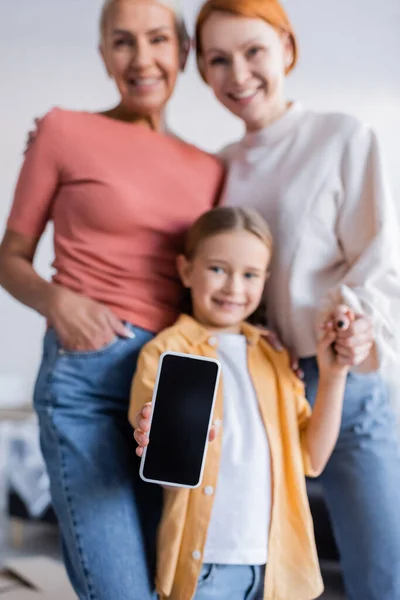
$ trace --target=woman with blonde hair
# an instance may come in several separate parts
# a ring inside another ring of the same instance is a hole
[[[39,419],[42,450],[50,478],[53,505],[59,521],[66,565],[79,600],[150,599],[153,595],[147,572],[144,542],[148,542],[148,563],[153,564],[154,533],[161,504],[160,490],[140,483],[132,433],[127,418],[130,387],[139,350],[153,335],[174,321],[179,311],[181,289],[174,259],[182,247],[184,232],[197,217],[215,204],[224,174],[220,161],[165,132],[164,111],[186,57],[188,40],[178,3],[173,0],[107,0],[102,11],[100,50],[109,76],[114,80],[121,99],[117,106],[101,114],[53,108],[41,121],[35,138],[27,152],[0,252],[0,284],[18,300],[43,315],[48,323],[42,361],[33,398]],[[39,241],[48,221],[54,221],[55,274],[52,282],[44,281],[34,270],[33,261]],[[147,513],[142,529],[139,516],[142,509]]]
[[[243,138],[222,152],[229,170],[222,201],[229,205],[253,207],[260,211],[270,225],[276,248],[265,296],[269,326],[277,331],[285,345],[296,353],[305,377],[308,398],[313,404],[318,380],[318,369],[315,357],[320,325],[327,313],[342,303],[349,305],[357,315],[353,324],[339,335],[335,348],[340,360],[350,360],[354,367],[348,376],[341,429],[337,445],[321,479],[340,554],[348,597],[352,600],[393,600],[400,597],[400,451],[396,421],[379,368],[386,359],[397,356],[391,302],[400,296],[398,232],[397,220],[382,168],[381,156],[375,134],[370,128],[348,115],[315,113],[285,98],[285,77],[295,66],[298,55],[297,39],[285,11],[277,0],[208,0],[200,11],[196,27],[197,57],[200,73],[223,105],[245,123],[246,131]],[[269,597],[281,600],[293,600],[277,593]]]

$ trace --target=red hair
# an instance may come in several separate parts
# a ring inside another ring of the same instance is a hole
[[[204,79],[203,69],[201,63],[202,52],[201,33],[203,27],[205,23],[212,14],[217,11],[248,18],[262,19],[277,30],[282,32],[286,32],[290,37],[293,49],[293,60],[286,70],[286,75],[293,69],[297,62],[298,58],[298,47],[295,34],[286,12],[278,0],[207,0],[203,5],[196,20],[195,35],[197,63],[200,73]]]

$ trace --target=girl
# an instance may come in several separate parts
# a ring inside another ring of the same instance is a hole
[[[232,600],[258,600],[264,598],[279,600],[308,600],[319,596],[323,588],[319,570],[305,484],[304,473],[315,476],[322,471],[337,439],[341,417],[343,395],[348,367],[342,364],[332,347],[337,336],[332,320],[325,323],[318,349],[320,379],[315,408],[311,416],[301,383],[292,372],[286,355],[275,351],[261,338],[258,330],[244,322],[258,307],[265,283],[272,250],[271,235],[265,222],[256,212],[246,209],[223,207],[208,212],[198,219],[189,231],[184,255],[177,260],[183,285],[190,290],[193,316],[184,315],[172,326],[146,345],[140,355],[131,393],[130,420],[134,426],[139,456],[149,441],[148,436],[151,399],[160,355],[167,350],[217,358],[221,361],[223,386],[219,388],[214,417],[214,426],[223,430],[209,448],[202,485],[196,490],[165,490],[164,510],[159,532],[158,549],[157,590],[162,599],[181,600],[222,598]],[[344,311],[343,322],[352,316]]]
[[[284,78],[295,66],[298,54],[297,40],[286,13],[277,0],[208,0],[200,11],[196,28],[198,65],[201,73],[219,101],[244,122],[246,129],[244,138],[224,151],[229,173],[222,201],[230,205],[256,207],[270,224],[276,247],[265,297],[268,325],[277,332],[286,346],[298,356],[305,378],[308,399],[313,404],[319,375],[316,357],[316,332],[325,314],[343,301],[357,313],[349,330],[338,333],[335,348],[340,358],[358,366],[347,379],[342,425],[337,446],[321,479],[341,558],[347,594],[351,600],[391,600],[400,598],[400,450],[396,420],[379,367],[391,358],[398,362],[392,305],[400,296],[398,222],[389,193],[376,136],[369,128],[348,115],[316,113],[286,99]]]

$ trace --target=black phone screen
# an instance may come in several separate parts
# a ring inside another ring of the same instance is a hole
[[[219,371],[218,361],[213,361],[171,354],[167,354],[163,357],[159,376],[149,436],[149,444],[147,448],[142,473],[145,479],[176,484],[184,486],[197,486],[200,481],[204,454],[207,442],[210,419]]]

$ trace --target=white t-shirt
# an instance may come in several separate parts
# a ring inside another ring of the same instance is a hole
[[[398,222],[384,172],[376,137],[369,127],[350,116],[339,114],[321,114],[303,109],[299,104],[293,104],[284,116],[263,130],[246,134],[241,141],[226,148],[222,153],[229,169],[223,199],[226,205],[251,207],[259,211],[269,223],[274,240],[271,274],[266,289],[266,303],[269,326],[277,332],[286,346],[295,350],[299,358],[315,355],[319,324],[328,312],[342,302],[373,319],[378,346],[382,354],[393,358],[398,357],[395,336],[395,309],[400,297],[400,274]]]
[[[216,492],[203,559],[205,563],[224,564],[259,565],[266,564],[267,560],[271,504],[271,473],[269,445],[254,388],[247,368],[247,342],[244,336],[237,334],[219,334],[218,357],[221,363],[224,406],[222,430],[222,452]]]

